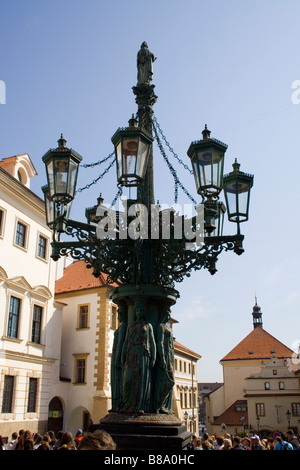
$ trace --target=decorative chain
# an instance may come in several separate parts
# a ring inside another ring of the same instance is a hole
[[[115,153],[114,150],[113,152],[103,159],[97,162],[96,162],[89,164],[84,164],[80,165],[81,167],[86,168],[94,167],[103,163],[110,159]]]
[[[156,126],[162,138],[169,149],[170,151],[177,160],[189,173],[193,175],[193,171],[181,160],[170,145],[165,136],[157,120],[156,116],[153,116],[154,127],[155,126]]]
[[[178,189],[178,185],[183,191],[196,206],[197,202],[195,200],[182,184],[177,175],[175,170],[168,159],[163,147],[160,139],[155,125],[154,124],[153,128],[156,139],[158,145],[162,155],[174,179],[175,183],[175,200],[177,197]]]
[[[113,159],[113,160],[107,168],[95,179],[90,183],[83,187],[78,189],[77,192],[81,192],[86,189],[88,189],[93,185],[96,183],[106,175],[115,162],[116,160],[116,158]],[[108,160],[108,157],[107,158]]]
[[[119,187],[117,192],[111,204],[111,208],[112,207],[116,204],[116,200],[117,201],[120,196],[121,198],[122,192],[122,187],[118,185],[118,187]]]

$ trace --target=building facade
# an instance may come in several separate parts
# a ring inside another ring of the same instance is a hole
[[[201,357],[200,355],[174,340],[175,367],[175,388],[174,395],[180,403],[178,415],[187,427],[187,430],[192,432],[198,435],[199,431],[198,393],[197,380],[197,362]]]
[[[49,406],[52,396],[51,386],[58,377],[61,336],[62,307],[54,301],[55,268],[50,256],[51,233],[45,223],[44,201],[30,190],[30,180],[37,174],[30,158],[27,154],[6,158],[0,161],[0,319],[0,426],[2,436],[6,437],[22,428],[42,432],[47,430]]]

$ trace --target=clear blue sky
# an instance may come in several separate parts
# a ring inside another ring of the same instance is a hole
[[[191,141],[199,139],[206,122],[214,137],[228,143],[224,171],[229,172],[236,157],[241,164],[241,170],[255,174],[249,222],[241,226],[245,237],[245,252],[240,258],[232,253],[223,253],[218,264],[218,273],[212,277],[207,271],[198,271],[178,286],[181,296],[171,314],[180,322],[175,327],[176,340],[203,355],[199,365],[199,381],[222,381],[222,369],[218,361],[252,330],[252,308],[256,294],[263,313],[263,325],[266,330],[291,348],[300,338],[298,325],[300,312],[299,259],[300,106],[292,103],[292,83],[300,78],[300,3],[296,0],[210,0],[154,0],[150,1],[122,0],[0,0],[0,79],[6,83],[6,105],[0,105],[0,158],[22,153],[29,154],[38,172],[31,188],[42,197],[41,186],[45,184],[45,173],[41,158],[50,147],[56,147],[61,131],[67,140],[67,144],[83,155],[86,164],[106,157],[112,150],[111,137],[119,126],[125,126],[136,106],[131,87],[136,84],[136,55],[144,39],[156,57],[153,82],[158,99],[154,112],[169,142],[179,156],[188,163],[186,152]],[[103,181],[78,195],[72,209],[72,218],[84,220],[84,209],[94,205],[100,192],[109,204],[115,195],[115,171],[111,170]],[[158,149],[155,149],[156,199],[173,202],[173,184]],[[83,186],[97,177],[102,170],[96,167],[92,170],[81,168],[78,186]],[[174,163],[187,188],[196,197],[193,177]],[[235,233],[235,225],[226,222],[224,234]]]

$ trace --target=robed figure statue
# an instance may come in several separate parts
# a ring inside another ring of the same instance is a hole
[[[111,381],[112,403],[112,407],[111,411],[117,412],[121,409],[122,405],[122,384],[123,378],[121,358],[122,349],[124,344],[127,328],[127,305],[118,307],[118,317],[120,325],[114,334],[114,339],[112,351],[111,364]]]
[[[174,344],[172,331],[166,324],[170,317],[170,311],[168,310],[163,313],[162,321],[158,326],[156,332],[157,358],[157,370],[155,391],[154,400],[154,408],[156,413],[168,413],[172,412],[172,408],[173,388],[175,383],[174,370]]]
[[[153,74],[153,69],[152,65],[156,58],[153,53],[149,50],[146,42],[143,42],[139,51],[137,55],[137,67],[138,71],[137,80],[137,85],[143,85],[147,84],[148,85],[151,83]]]
[[[156,348],[152,325],[145,319],[145,312],[143,304],[136,306],[136,320],[128,326],[125,340],[122,352],[123,374],[123,406],[121,411],[125,412],[146,413],[151,411],[151,372],[156,359]]]

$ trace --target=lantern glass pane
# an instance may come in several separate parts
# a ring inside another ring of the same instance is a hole
[[[47,225],[50,225],[54,220],[54,210],[53,205],[54,203],[50,200],[49,193],[47,192],[44,193],[45,201],[46,217],[46,221]]]
[[[69,164],[69,171],[68,190],[68,194],[73,197],[75,196],[76,181],[77,177],[78,164],[71,160]]]
[[[239,183],[239,186],[243,186],[243,188],[242,192],[239,192],[238,197],[238,211],[241,216],[247,217],[248,207],[248,201],[249,189],[247,184],[240,185]]]
[[[54,161],[55,183],[55,193],[59,195],[63,195],[67,193],[68,191],[67,185],[68,179],[68,159],[55,159]]]
[[[233,185],[229,188],[228,186],[226,189],[226,197],[228,213],[228,217],[230,218],[234,218],[234,220],[237,220],[237,209],[238,211],[237,202],[237,198],[236,191],[234,187],[232,187]]]
[[[223,158],[223,154],[220,152],[214,151],[212,155],[212,185],[213,185],[220,188],[222,187],[222,173],[223,167],[222,169]]]
[[[136,139],[132,139],[128,138],[123,140],[123,176],[127,176],[125,175],[131,176],[136,174],[137,148],[138,150],[138,140]]]
[[[47,165],[47,172],[48,180],[49,192],[50,196],[53,196],[54,192],[54,183],[53,166],[53,162],[51,159],[50,161]]]
[[[144,140],[140,139],[139,145],[138,156],[136,172],[136,174],[139,178],[143,179],[145,174],[148,157],[148,154],[149,146]]]
[[[200,187],[199,168],[198,168],[196,155],[194,153],[191,159],[191,160],[195,182],[197,193],[200,188]]]
[[[122,157],[121,144],[121,140],[116,147],[116,151],[117,175],[118,181],[121,176],[122,172]]]
[[[212,158],[212,152],[210,151],[206,151],[202,152],[198,152],[197,155],[197,163],[199,168],[200,174],[200,178],[201,186],[204,187],[208,186],[212,184],[212,172],[211,168]]]
[[[197,152],[196,162],[198,166],[200,174],[200,181],[201,187],[212,191],[216,190],[221,189],[222,185],[223,159],[223,153],[212,149],[208,149],[204,151]]]

